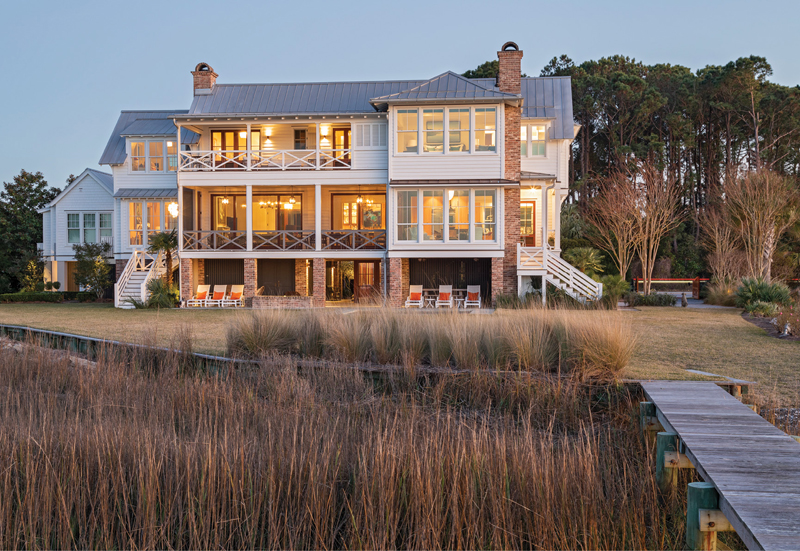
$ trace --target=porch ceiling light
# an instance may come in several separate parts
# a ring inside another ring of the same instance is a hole
[[[293,204],[288,202],[284,204],[284,209],[287,210],[293,210]]]
[[[296,200],[294,195],[292,195],[289,200],[289,203],[292,204],[296,203]]]
[[[359,203],[359,204],[363,202],[363,198],[362,195],[359,194],[357,198],[357,203]]]
[[[171,141],[167,141],[167,145],[168,147],[172,147],[173,146],[173,142]]]
[[[239,136],[241,139],[245,139],[246,137],[246,131],[240,131]]]
[[[223,197],[223,200],[222,198],[221,203],[227,205],[229,203],[229,199],[228,201],[227,197]]]
[[[172,202],[167,205],[167,209],[170,215],[174,218],[178,217],[179,211],[179,207],[177,203],[176,202]]]

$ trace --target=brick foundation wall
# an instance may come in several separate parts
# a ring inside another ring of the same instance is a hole
[[[308,290],[307,263],[306,259],[295,259],[295,291],[300,295],[304,297],[309,295]]]
[[[505,195],[504,206],[504,251],[503,284],[504,292],[508,294],[517,293],[517,245],[520,241],[520,219],[521,215],[520,206],[520,187],[506,187],[504,191]]]
[[[313,288],[312,303],[313,307],[325,307],[326,277],[326,263],[324,258],[314,258],[312,268],[313,280],[312,278]]]
[[[252,298],[252,308],[257,309],[306,309],[314,307],[314,296],[257,296]]]
[[[244,292],[243,296],[245,300],[245,305],[251,305],[257,289],[257,266],[256,259],[252,258],[243,258],[244,266]]]
[[[193,270],[192,259],[184,258],[180,258],[180,300],[187,300],[193,297],[194,293],[193,284]]]
[[[116,271],[115,274],[115,278],[117,281],[124,271],[127,264],[129,260],[121,259],[117,259],[115,262],[115,267]]]
[[[401,259],[402,265],[402,279],[401,294],[404,300],[409,295],[410,283],[410,260],[406,258]]]
[[[398,258],[388,258],[388,302],[390,307],[401,307],[405,301],[402,293],[402,259]]]
[[[205,264],[204,266],[205,260],[203,259],[197,259],[196,262],[197,277],[198,285],[206,283],[205,276]]]
[[[504,293],[504,258],[493,257],[491,260],[491,284],[492,292],[491,303],[494,307],[496,303],[496,295]]]

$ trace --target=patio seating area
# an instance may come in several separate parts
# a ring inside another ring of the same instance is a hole
[[[244,285],[214,285],[213,293],[210,290],[211,285],[199,285],[196,294],[185,302],[184,306],[190,308],[211,308],[215,307],[222,308],[239,308],[244,307]],[[230,287],[230,291],[228,293],[228,287]]]
[[[409,295],[405,303],[405,308],[430,308],[437,309],[441,308],[454,309],[481,308],[482,303],[482,299],[479,285],[469,285],[464,289],[453,289],[453,285],[440,285],[438,289],[430,288],[425,288],[421,285],[411,285],[409,288]]]

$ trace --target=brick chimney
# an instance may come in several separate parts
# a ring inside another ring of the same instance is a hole
[[[194,95],[200,95],[209,94],[215,83],[218,76],[210,65],[201,62],[196,67],[193,72],[192,70]]]
[[[505,218],[504,229],[505,253],[502,262],[502,289],[504,293],[517,294],[517,269],[516,248],[520,240],[520,186],[507,186],[504,191],[504,204]],[[519,181],[521,168],[520,151],[521,106],[504,105],[504,176],[506,180]],[[521,94],[521,61],[523,53],[515,42],[506,42],[498,53],[499,68],[496,84],[500,91],[513,94]]]

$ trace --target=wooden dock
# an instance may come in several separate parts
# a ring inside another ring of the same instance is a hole
[[[711,382],[677,381],[653,381],[641,383],[647,399],[655,405],[657,418],[664,430],[679,435],[678,453],[685,455],[705,482],[713,485],[719,496],[719,509],[749,549],[781,550],[800,549],[800,444],[757,414],[718,385]]]

